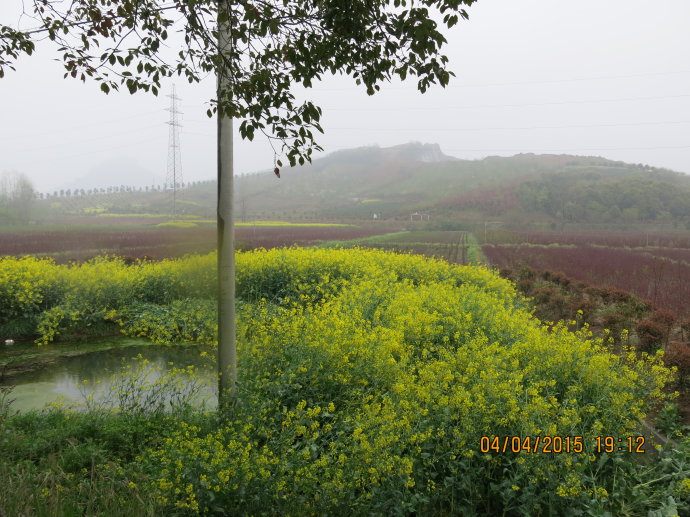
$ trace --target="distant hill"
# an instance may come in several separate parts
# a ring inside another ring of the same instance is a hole
[[[511,157],[490,157],[479,160],[461,160],[444,154],[437,144],[412,143],[388,148],[368,147],[335,152],[302,167],[283,169],[278,180],[271,171],[237,176],[235,184],[235,205],[238,218],[248,220],[256,218],[321,219],[373,219],[409,218],[415,212],[428,214],[435,221],[481,221],[489,217],[501,217],[514,222],[567,223],[672,223],[690,225],[690,176],[640,164],[629,164],[597,157],[521,154]],[[170,210],[169,192],[127,192],[101,198],[101,211],[148,213],[164,213]],[[214,181],[195,183],[178,194],[179,206],[187,213],[209,218],[215,214],[216,185]],[[82,199],[70,199],[72,210],[79,212],[79,205],[98,204],[98,196],[86,196]]]
[[[86,175],[78,179],[64,183],[54,190],[66,190],[85,189],[85,190],[104,187],[108,182],[107,178],[117,178],[117,184],[120,184],[132,187],[142,187],[163,182],[161,176],[141,166],[134,158],[126,156],[123,156],[102,162],[91,168]]]

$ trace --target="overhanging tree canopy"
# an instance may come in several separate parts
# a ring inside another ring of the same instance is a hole
[[[232,234],[232,119],[241,119],[240,134],[251,141],[258,130],[279,143],[291,166],[310,160],[313,150],[321,149],[315,142],[313,130],[321,131],[321,109],[309,101],[298,103],[292,90],[296,83],[308,87],[325,74],[345,73],[373,95],[381,83],[395,78],[416,77],[419,91],[424,92],[435,82],[445,87],[453,74],[445,68],[449,60],[439,52],[446,41],[436,20],[449,28],[468,15],[462,6],[474,4],[475,0],[43,0],[34,0],[31,28],[0,26],[0,78],[22,54],[33,54],[37,38],[46,38],[57,45],[68,77],[97,80],[105,94],[124,85],[132,94],[143,89],[157,95],[163,78],[178,74],[194,84],[210,73],[218,77],[216,99],[210,100],[209,116],[218,113],[218,149],[219,407],[227,407],[235,389],[236,375],[234,313],[234,246]]]
[[[402,79],[415,75],[422,93],[435,82],[445,87],[453,73],[446,69],[448,59],[439,52],[446,41],[436,20],[449,28],[468,15],[462,6],[472,4],[476,0],[220,0],[32,0],[33,12],[22,18],[29,27],[0,26],[0,78],[21,54],[32,54],[37,39],[48,39],[56,44],[63,61],[65,75],[84,80],[94,78],[105,93],[124,86],[132,93],[142,90],[157,94],[165,77],[181,75],[191,82],[198,82],[206,75],[223,70],[229,79],[227,86],[211,103],[209,114],[219,109],[227,116],[241,120],[240,134],[251,140],[259,130],[278,143],[292,165],[308,160],[316,146],[313,130],[321,131],[320,121],[321,110],[310,102],[297,103],[292,89],[296,83],[309,87],[326,73],[344,73],[351,76],[372,95],[380,88],[379,84],[397,76]],[[219,52],[217,24],[226,24],[230,28],[227,48]]]

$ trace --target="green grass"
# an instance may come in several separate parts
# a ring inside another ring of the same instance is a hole
[[[474,234],[468,232],[468,264],[487,264],[488,262],[482,251],[481,246],[478,240]]]
[[[412,231],[402,231],[343,241],[332,241],[325,243],[325,247],[331,247],[339,244],[344,246],[365,245],[371,245],[372,243],[412,245],[428,245],[437,244],[444,245],[457,243],[462,232],[455,230],[414,230]]]
[[[452,249],[454,245],[458,244],[463,232],[455,230],[416,230],[412,231],[402,231],[350,240],[330,241],[321,244],[317,247],[330,248],[369,247],[378,248],[439,258],[452,262],[460,261],[461,251]],[[487,264],[486,259],[482,253],[480,244],[474,234],[466,232],[467,238],[466,247],[467,245],[466,260],[468,264]]]
[[[141,213],[99,213],[96,217],[119,218],[150,218],[155,219],[166,218],[171,216],[171,214],[163,214]],[[188,214],[179,214],[174,217],[181,219],[194,219],[199,217],[196,215]]]
[[[111,224],[99,223],[89,224],[79,223],[77,224],[69,223],[63,224],[47,224],[33,225],[11,226],[0,226],[0,233],[7,234],[19,234],[53,232],[70,233],[82,231],[106,229],[113,230],[130,231],[134,229],[140,229],[155,230],[155,225],[149,223],[135,224]]]
[[[323,248],[343,247],[366,246],[374,246],[376,243],[392,241],[396,241],[398,237],[411,233],[406,231],[396,232],[348,240],[341,240],[325,241],[317,246]]]
[[[167,221],[169,222],[160,223],[156,225],[157,227],[161,228],[161,227],[165,228],[169,227],[176,228],[193,228],[199,226],[195,222],[189,221]]]
[[[85,515],[116,516],[149,516],[160,515],[160,509],[149,492],[146,473],[138,466],[135,458],[146,449],[160,442],[184,415],[203,427],[212,425],[214,415],[178,413],[158,414],[111,413],[103,411],[91,411],[84,413],[73,413],[51,410],[10,416],[11,408],[3,399],[12,396],[5,388],[0,395],[0,516],[31,515],[53,517]]]
[[[283,221],[262,221],[238,222],[234,223],[236,227],[252,227],[256,226],[261,227],[357,227],[351,224],[331,223],[298,223]]]

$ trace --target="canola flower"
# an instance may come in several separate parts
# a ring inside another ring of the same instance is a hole
[[[586,328],[572,334],[562,324],[550,329],[536,320],[512,284],[481,266],[456,266],[422,257],[369,250],[335,250],[291,248],[237,253],[239,399],[231,418],[211,430],[181,422],[157,446],[138,457],[158,504],[177,514],[212,514],[222,508],[227,514],[333,515],[345,512],[360,515],[548,513],[593,498],[604,501],[612,490],[606,468],[592,449],[596,437],[635,435],[649,405],[660,398],[669,374],[658,356],[612,355],[602,341],[592,339]],[[145,262],[127,266],[117,258],[101,258],[81,265],[61,266],[34,259],[2,259],[0,294],[18,314],[22,310],[38,321],[39,341],[48,343],[63,331],[90,318],[106,319],[126,333],[169,343],[182,341],[215,342],[215,255],[205,255],[155,263]],[[481,453],[481,436],[548,436],[582,436],[584,450],[567,454]],[[28,285],[22,276],[45,279]]]

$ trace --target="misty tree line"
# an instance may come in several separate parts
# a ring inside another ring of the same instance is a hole
[[[119,194],[169,192],[173,186],[166,183],[141,187],[124,185],[117,185],[99,188],[81,189],[62,189],[51,192],[38,192],[30,180],[25,174],[14,171],[5,171],[0,176],[0,225],[11,225],[28,223],[31,219],[33,208],[36,201],[63,198],[75,198],[89,196],[97,196]],[[177,183],[177,188],[183,190],[212,183],[216,180],[203,180]]]
[[[172,190],[173,184],[164,183],[156,185],[138,186],[117,185],[99,188],[83,189],[62,189],[51,192],[36,192],[36,199],[49,199],[67,197],[72,197],[96,195],[122,193],[137,193],[162,192]],[[181,189],[186,189],[214,182],[216,180],[200,180],[202,181],[180,182],[176,184],[176,188]]]
[[[10,172],[5,172],[0,175],[0,224],[15,224],[29,221],[32,205],[36,197],[36,192],[30,180],[23,174],[14,171]]]

